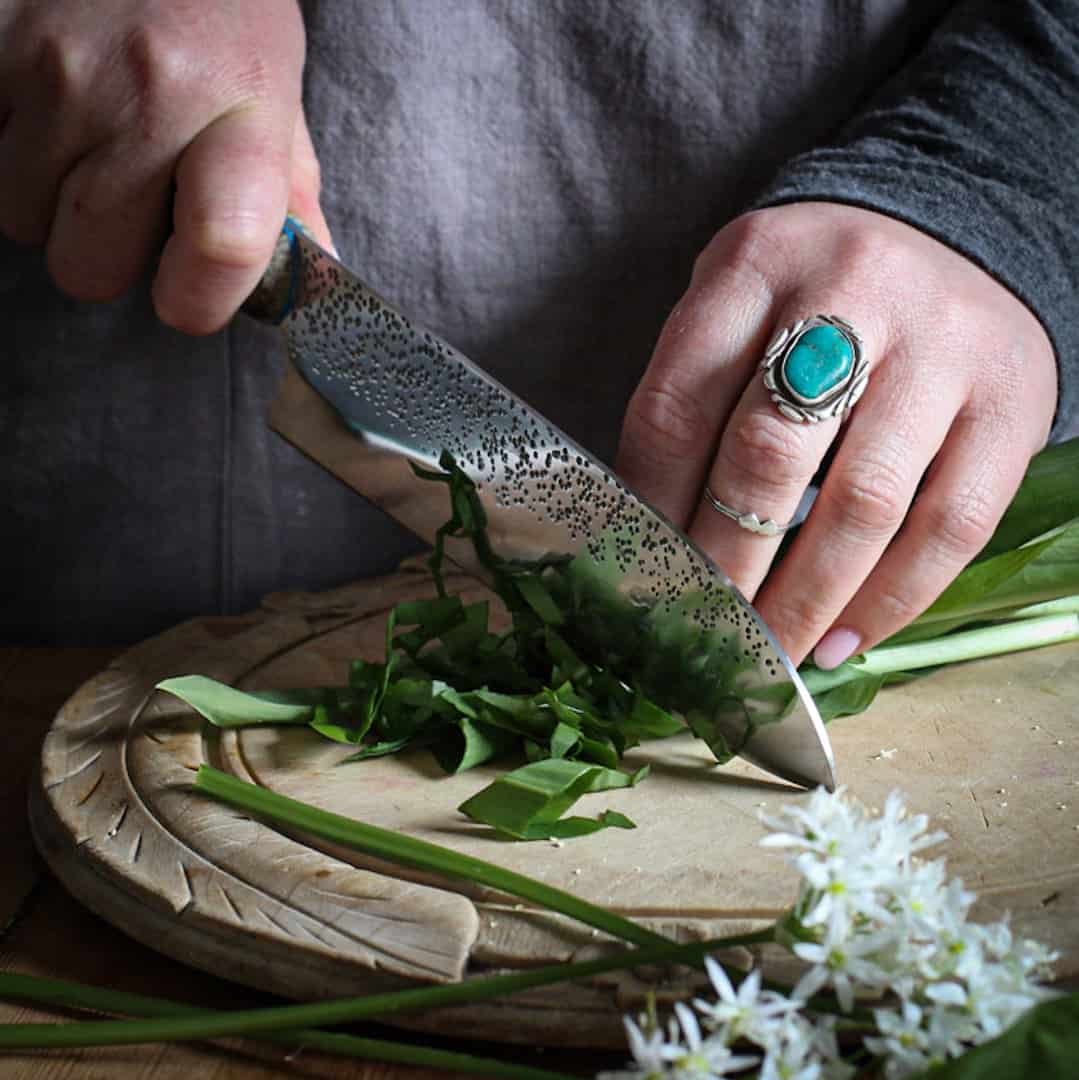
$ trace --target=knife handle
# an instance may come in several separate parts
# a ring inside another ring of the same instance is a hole
[[[271,256],[269,264],[257,286],[241,306],[241,310],[258,321],[274,325],[280,324],[292,310],[296,301],[302,273],[302,258],[298,249],[297,238],[301,234],[310,239],[301,222],[290,215],[285,220]]]

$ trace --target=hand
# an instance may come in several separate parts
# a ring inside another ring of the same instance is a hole
[[[0,6],[0,232],[22,245],[45,245],[50,272],[61,289],[81,300],[109,300],[127,292],[158,252],[172,211],[172,227],[156,270],[152,297],[161,320],[186,332],[207,333],[222,327],[248,295],[265,269],[287,209],[296,213],[324,245],[330,240],[318,203],[318,166],[300,107],[305,33],[296,0],[109,0],[97,4],[81,0],[15,0]]]
[[[1056,367],[1052,347],[1038,320],[1013,294],[963,256],[910,226],[869,211],[835,204],[803,203],[746,214],[722,230],[698,259],[688,291],[670,316],[625,419],[617,467],[628,484],[685,529],[752,601],[797,664],[814,647],[817,664],[827,668],[891,635],[923,611],[983,546],[1016,491],[1030,457],[1046,442],[1056,403]],[[853,325],[863,339],[870,372],[867,389],[846,419],[799,424],[780,415],[760,377],[759,360],[778,329],[815,314],[836,314]],[[832,444],[836,450],[811,513],[781,561],[769,572],[780,541],[749,532],[718,512],[702,497],[706,484],[727,507],[786,523]]]

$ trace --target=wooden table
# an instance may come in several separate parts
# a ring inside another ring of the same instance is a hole
[[[0,791],[0,970],[61,978],[223,1008],[237,1008],[276,1003],[271,999],[182,965],[134,942],[72,900],[38,858],[31,840],[25,807],[27,782],[39,754],[41,741],[57,709],[78,686],[107,665],[119,650],[102,649],[0,648],[0,722],[3,726],[5,778]],[[305,1051],[292,1057],[284,1047],[230,1039],[209,1044],[152,1045],[0,1055],[0,1076],[29,1080],[75,1076],[81,1080],[123,1080],[140,1077],[168,1080],[198,1076],[203,1080],[255,1080],[283,1076],[306,1078],[350,1077],[354,1080],[420,1080],[437,1075],[427,1069],[366,1063]],[[466,1044],[365,1025],[364,1034],[425,1045],[433,1045],[585,1076],[618,1063],[609,1056],[547,1049],[530,1052],[496,1045]],[[0,1023],[55,1020],[56,1014],[0,1001]]]

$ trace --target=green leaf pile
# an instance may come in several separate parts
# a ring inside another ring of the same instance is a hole
[[[684,729],[686,724],[606,666],[582,658],[561,631],[570,606],[587,614],[592,599],[585,584],[565,573],[569,560],[543,560],[523,567],[497,558],[486,535],[487,520],[473,483],[448,454],[442,457],[445,472],[415,469],[424,478],[448,485],[452,516],[438,531],[430,564],[438,596],[400,604],[389,612],[382,662],[353,661],[347,687],[246,692],[198,675],[164,680],[157,688],[179,697],[217,727],[255,724],[307,724],[322,736],[354,748],[345,763],[421,747],[428,749],[447,773],[456,773],[522,751],[529,761],[461,805],[463,813],[519,840],[580,836],[605,827],[633,828],[628,818],[610,811],[594,819],[561,817],[582,794],[635,785],[645,774],[619,771],[622,754],[646,739],[666,737]],[[470,539],[512,621],[507,633],[493,632],[487,600],[467,604],[446,592],[442,571],[446,537]],[[620,651],[644,651],[635,608],[621,620],[591,618],[592,625],[621,626]],[[654,650],[653,667],[671,664],[673,657]]]

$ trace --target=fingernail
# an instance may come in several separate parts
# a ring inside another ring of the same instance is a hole
[[[841,627],[829,631],[818,643],[813,653],[813,659],[818,668],[828,670],[838,666],[858,651],[861,643],[861,636],[853,630]]]

